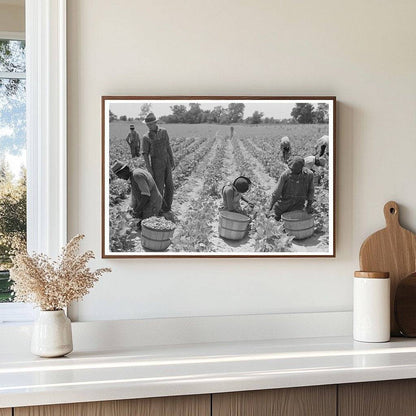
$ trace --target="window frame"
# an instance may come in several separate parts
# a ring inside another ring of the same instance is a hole
[[[33,306],[29,304],[17,303],[9,302],[11,303],[0,303],[0,324],[8,323],[21,322],[25,322],[33,319],[34,313]],[[10,32],[0,31],[0,40],[14,40],[25,41],[25,32]],[[26,72],[22,73],[4,72],[0,72],[0,79],[10,79],[17,78],[26,80]]]
[[[4,31],[0,31],[0,39],[7,40],[25,40],[25,32],[16,32]]]
[[[25,32],[23,36],[26,42],[26,98],[27,176],[27,241],[28,251],[42,252],[52,257],[57,257],[61,247],[67,242],[67,95],[66,50],[66,0],[25,0]],[[21,322],[31,321],[35,317],[32,305],[13,303],[0,304],[0,323]],[[0,32],[4,34],[13,35],[10,32]]]

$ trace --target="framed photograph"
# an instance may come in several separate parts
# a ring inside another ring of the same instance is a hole
[[[335,257],[335,141],[336,97],[263,97],[241,96],[224,97],[104,96],[102,100],[102,256],[107,258],[150,257]]]

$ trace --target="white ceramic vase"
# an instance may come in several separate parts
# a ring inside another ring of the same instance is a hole
[[[62,309],[57,311],[40,311],[39,318],[35,321],[33,329],[31,348],[31,352],[36,355],[47,358],[64,356],[73,350],[71,322]]]

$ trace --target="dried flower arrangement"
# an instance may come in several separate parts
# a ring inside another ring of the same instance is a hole
[[[12,287],[15,293],[15,301],[34,303],[42,310],[50,311],[59,310],[69,305],[72,301],[80,299],[87,294],[102,274],[112,270],[108,268],[103,268],[92,271],[87,266],[88,261],[94,258],[93,251],[88,251],[82,254],[78,254],[80,241],[84,238],[84,235],[76,235],[62,250],[61,254],[55,262],[44,254],[30,254],[25,250],[18,253],[13,257],[13,266],[10,272],[10,278],[14,282]]]

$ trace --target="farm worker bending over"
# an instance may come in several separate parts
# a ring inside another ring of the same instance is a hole
[[[313,171],[314,171],[315,167],[324,167],[326,164],[326,159],[322,157],[313,156],[309,156],[304,159],[305,164],[305,168],[309,169]]]
[[[223,203],[223,210],[227,211],[236,212],[242,213],[243,211],[240,204],[240,200],[242,200],[251,206],[253,206],[253,204],[243,197],[242,194],[247,192],[250,188],[251,182],[249,178],[242,176],[235,178],[234,183],[229,183],[223,187],[222,191]]]
[[[139,134],[135,131],[135,127],[132,123],[130,126],[130,132],[127,137],[126,140],[129,146],[130,146],[131,154],[132,157],[139,157],[140,155],[140,141]]]
[[[289,169],[283,172],[278,181],[277,187],[273,193],[270,207],[270,211],[274,208],[276,220],[280,220],[283,213],[290,211],[303,210],[307,201],[306,209],[308,213],[312,213],[312,206],[314,195],[313,173],[308,169],[304,167],[305,162],[302,157],[296,156],[289,163]]]
[[[150,173],[143,169],[137,168],[132,171],[130,169],[127,165],[119,161],[115,161],[112,166],[113,172],[120,178],[126,180],[130,180],[131,186],[131,198],[130,205],[133,211],[133,216],[137,218],[144,219],[158,215],[162,206],[162,197]]]
[[[328,156],[329,154],[329,136],[325,135],[323,136],[317,140],[316,147],[316,153],[318,157],[323,157],[324,155]]]
[[[288,160],[291,152],[291,144],[289,138],[286,136],[280,140],[280,146],[282,154],[282,159],[286,164]]]
[[[168,213],[171,209],[173,197],[173,188],[172,171],[175,167],[173,155],[167,131],[157,125],[156,117],[153,113],[149,113],[145,118],[145,122],[149,130],[148,134],[143,137],[143,146],[142,151],[147,168],[153,177],[159,191],[163,197],[163,203],[162,210]]]
[[[312,156],[308,156],[304,159],[305,163],[305,168],[311,170],[313,174],[316,181],[317,182],[314,182],[315,185],[320,183],[322,179],[322,173],[320,167],[324,167],[326,164],[326,159],[323,157]]]

